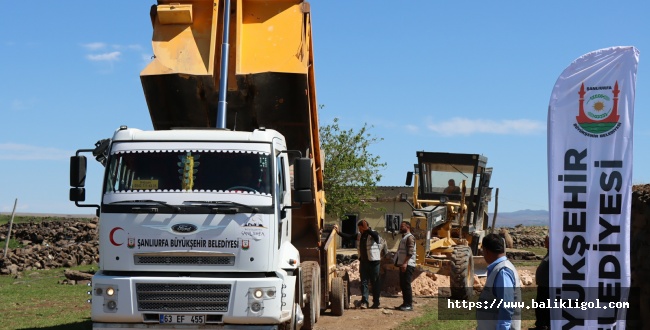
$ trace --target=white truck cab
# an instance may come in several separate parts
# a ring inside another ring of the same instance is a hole
[[[71,159],[71,198],[80,206],[98,206],[100,254],[99,271],[92,279],[92,318],[95,328],[140,328],[144,324],[151,328],[182,324],[201,325],[205,328],[228,326],[275,328],[279,326],[299,327],[302,319],[300,285],[300,254],[291,243],[292,176],[289,158],[296,158],[286,147],[283,136],[274,130],[256,130],[252,132],[235,132],[223,129],[193,129],[145,131],[120,127],[103,150],[95,150],[94,155],[104,154],[105,171],[100,205],[78,204],[85,200],[84,182],[87,158],[78,154]],[[311,203],[310,187],[311,159],[299,157],[296,162],[293,186],[297,203]]]

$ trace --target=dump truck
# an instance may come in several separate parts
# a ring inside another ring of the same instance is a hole
[[[258,1],[254,0],[174,1],[160,0],[151,9],[153,60],[139,75],[154,130],[119,127],[110,138],[98,141],[93,148],[79,149],[70,162],[70,200],[80,207],[95,207],[99,218],[99,269],[91,282],[91,317],[94,329],[191,328],[312,329],[323,309],[330,308],[334,315],[342,315],[349,302],[348,274],[336,271],[336,236],[324,230],[323,156],[320,146],[309,2],[293,0]],[[85,204],[88,153],[105,167],[99,204]]]
[[[413,234],[416,238],[416,263],[435,272],[445,269],[449,272],[451,297],[455,299],[469,299],[473,294],[475,263],[481,264],[479,268],[486,268],[484,258],[480,256],[481,248],[481,240],[485,236],[489,221],[488,205],[491,200],[492,190],[490,183],[493,168],[487,167],[487,157],[479,154],[468,154],[418,151],[416,154],[418,162],[414,166],[414,171],[407,172],[406,186],[410,186],[414,180],[413,202],[403,199],[412,206],[413,211],[410,220]]]

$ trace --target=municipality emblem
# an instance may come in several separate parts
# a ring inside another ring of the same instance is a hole
[[[620,91],[618,85],[618,81],[616,81],[613,87],[608,85],[602,86],[595,86],[585,87],[584,82],[581,86],[579,93],[579,111],[574,127],[581,133],[586,136],[593,137],[605,137],[611,135],[621,126],[620,119],[618,112],[618,103]]]

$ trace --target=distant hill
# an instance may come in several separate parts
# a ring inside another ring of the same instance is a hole
[[[518,225],[531,226],[548,226],[549,222],[549,212],[545,210],[521,210],[513,212],[498,212],[495,227],[513,227]],[[490,226],[493,217],[493,213],[490,213]]]

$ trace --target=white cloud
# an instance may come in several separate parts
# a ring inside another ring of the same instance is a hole
[[[99,54],[92,54],[86,55],[86,58],[91,61],[106,61],[110,62],[119,60],[119,58],[121,54],[122,53],[118,51],[114,51],[114,52]]]
[[[36,103],[37,102],[33,100],[29,100],[14,99],[11,103],[11,109],[15,111],[22,111],[30,109],[34,107]]]
[[[97,50],[104,49],[106,46],[106,44],[101,42],[92,42],[94,43],[82,44],[82,48],[83,47],[91,51],[95,51]]]
[[[28,145],[24,144],[10,143],[0,143],[0,160],[67,160],[74,153],[70,151],[53,148]]]
[[[409,124],[408,123],[405,127],[408,132],[414,133],[418,133],[419,131],[419,127],[415,125]]]
[[[445,136],[458,135],[470,135],[478,133],[485,134],[514,135],[529,135],[544,132],[546,128],[546,123],[527,119],[503,120],[476,119],[461,118],[457,117],[446,121],[428,124],[427,129]]]

